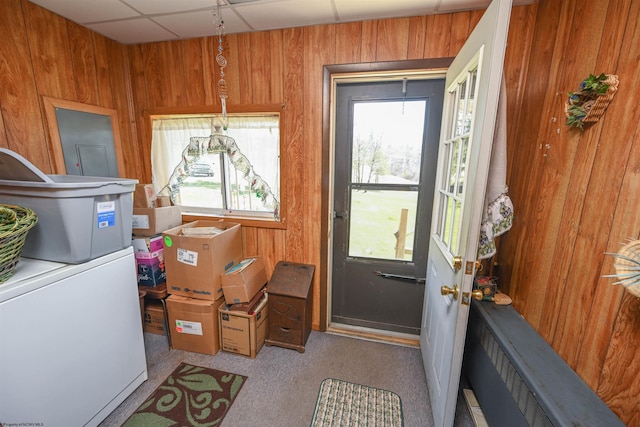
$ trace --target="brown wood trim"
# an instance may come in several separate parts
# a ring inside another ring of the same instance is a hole
[[[114,143],[114,147],[117,163],[119,175],[124,178],[125,170],[125,166],[119,128],[118,114],[117,110],[78,102],[43,96],[43,101],[49,134],[49,151],[51,156],[54,174],[67,174],[63,151],[55,109],[60,108],[107,116],[110,117],[111,121]]]
[[[330,174],[331,130],[331,93],[332,79],[334,75],[364,75],[369,74],[373,75],[395,72],[446,70],[455,58],[449,57],[438,58],[364,63],[325,65],[323,69],[322,129],[322,161],[321,206],[322,219],[321,224],[321,251],[319,276],[320,282],[319,292],[320,296],[319,309],[319,331],[326,331],[328,326],[328,287],[329,249],[328,245],[329,229],[329,223],[331,219],[329,193],[331,183],[329,181]]]

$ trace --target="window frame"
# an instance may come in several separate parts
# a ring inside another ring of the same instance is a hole
[[[280,216],[279,220],[271,218],[253,218],[245,215],[241,216],[230,214],[182,214],[182,219],[184,223],[200,220],[223,220],[238,223],[244,226],[275,229],[287,229],[287,189],[283,186],[286,181],[284,174],[287,170],[287,165],[285,137],[285,104],[248,104],[246,105],[227,105],[227,114],[254,113],[279,114],[279,122],[280,143],[279,150],[280,160],[279,164],[280,170],[279,196],[280,210]],[[220,106],[190,106],[188,107],[162,107],[144,110],[145,129],[147,133],[147,151],[148,161],[151,162],[151,152],[152,120],[167,118],[183,115],[202,115],[221,114]]]

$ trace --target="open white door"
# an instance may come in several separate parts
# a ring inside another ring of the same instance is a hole
[[[493,0],[476,27],[447,72],[433,210],[420,341],[435,426],[453,426],[462,361],[476,257],[496,116],[512,0]]]

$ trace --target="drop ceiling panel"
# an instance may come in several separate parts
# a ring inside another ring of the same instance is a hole
[[[245,19],[248,24],[255,30],[266,30],[276,28],[284,28],[331,23],[335,22],[335,16],[330,0],[319,0],[307,1],[303,3],[298,0],[280,0],[280,1],[248,3],[240,4],[234,7],[234,10]],[[223,11],[223,19],[225,19],[224,10]]]
[[[177,12],[192,11],[203,9],[207,9],[212,10],[218,3],[214,0],[141,0],[122,0],[123,2],[128,4],[143,14],[148,15],[173,13]]]
[[[214,17],[211,9],[206,11],[193,12],[154,17],[153,20],[167,29],[176,34],[181,38],[191,38],[217,34],[217,29],[214,23]],[[222,11],[221,13],[225,28],[225,34],[251,31],[250,27],[234,13]]]
[[[134,19],[105,23],[87,24],[88,28],[106,36],[123,44],[128,44],[143,43],[155,41],[173,40],[178,39],[178,36],[166,30],[156,23],[147,18]]]
[[[74,22],[81,24],[90,22],[107,21],[138,16],[140,14],[119,0],[85,0],[81,1],[75,0],[30,0],[31,2],[62,16]]]
[[[29,0],[29,1],[123,44],[131,44],[209,36],[216,34],[212,13],[217,9],[218,0]],[[376,19],[415,16],[486,8],[491,0],[247,0],[220,0],[222,17],[225,23],[226,34],[323,24],[347,22]],[[531,3],[538,0],[514,0],[514,5]]]

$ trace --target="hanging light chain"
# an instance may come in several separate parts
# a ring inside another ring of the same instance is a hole
[[[216,61],[220,68],[220,78],[217,83],[218,96],[220,97],[222,109],[223,127],[226,131],[227,127],[227,118],[226,101],[228,94],[228,87],[225,78],[225,68],[227,65],[227,61],[223,54],[223,46],[224,24],[221,13],[221,1],[218,0],[217,5],[217,13],[214,13],[215,17],[214,22],[218,37],[218,52],[216,56]]]

